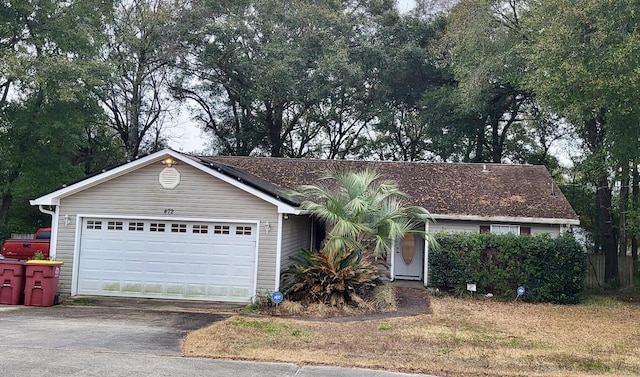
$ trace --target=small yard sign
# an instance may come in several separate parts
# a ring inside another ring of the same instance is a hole
[[[277,291],[276,291],[272,293],[271,298],[272,302],[273,302],[276,304],[278,304],[282,302],[283,300],[283,295],[281,292]]]
[[[473,293],[474,292],[476,292],[477,288],[476,284],[474,283],[467,283],[467,290]]]
[[[522,296],[523,296],[525,292],[525,288],[522,286],[521,286],[517,288],[516,293],[517,293],[516,300]]]

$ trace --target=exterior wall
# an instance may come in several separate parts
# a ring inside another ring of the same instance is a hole
[[[531,235],[544,233],[548,233],[552,236],[558,236],[560,233],[560,226],[558,225],[547,224],[511,223],[485,222],[464,221],[446,220],[440,220],[429,224],[429,233],[446,232],[451,232],[455,233],[464,232],[474,232],[478,233],[480,225],[502,224],[507,225],[514,225],[527,226],[531,227]]]
[[[307,215],[300,216],[288,215],[289,218],[283,220],[283,236],[282,243],[281,268],[284,268],[290,264],[289,257],[298,253],[302,249],[309,249],[311,245],[311,219]]]
[[[278,214],[275,206],[186,164],[180,164],[176,166],[181,176],[181,183],[173,190],[163,189],[158,182],[159,173],[165,168],[159,163],[154,163],[137,170],[77,193],[61,200],[58,213],[57,259],[64,262],[60,278],[60,291],[63,295],[70,294],[73,265],[73,255],[75,248],[78,214],[97,216],[105,215],[118,216],[142,216],[162,219],[215,220],[232,220],[259,221],[258,236],[257,291],[274,289],[275,279]],[[71,222],[66,226],[63,219],[67,215]],[[264,225],[268,221],[271,228],[266,232]],[[172,215],[165,214],[165,209],[172,209]]]

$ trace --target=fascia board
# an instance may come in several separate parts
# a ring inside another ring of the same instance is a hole
[[[30,201],[30,205],[59,205],[60,199],[69,196],[130,172],[154,162],[159,161],[168,156],[170,156],[181,161],[184,161],[182,156],[176,152],[171,150],[163,150],[122,165],[92,177],[55,191],[51,193]]]
[[[580,221],[577,219],[553,218],[525,217],[494,216],[463,215],[442,214],[431,214],[431,217],[435,220],[451,220],[472,221],[495,222],[527,223],[546,224],[569,225],[579,225]]]
[[[182,163],[186,164],[215,177],[227,183],[276,206],[279,213],[300,214],[300,209],[282,202],[275,198],[206,166],[178,152],[168,149],[152,154],[97,175],[67,187],[63,188],[41,197],[30,201],[30,205],[59,205],[60,199],[92,187],[140,168],[162,160],[169,156]]]

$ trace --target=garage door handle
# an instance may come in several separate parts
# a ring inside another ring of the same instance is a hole
[[[3,284],[2,287],[4,288],[5,287],[9,287],[9,288],[13,286],[10,284]]]

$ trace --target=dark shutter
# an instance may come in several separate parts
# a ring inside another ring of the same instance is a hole
[[[531,227],[525,226],[521,226],[520,229],[520,235],[530,235],[531,233]]]
[[[480,225],[479,228],[480,233],[490,233],[490,226],[488,225]]]

